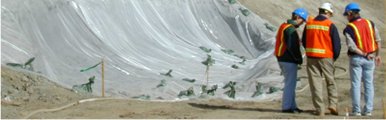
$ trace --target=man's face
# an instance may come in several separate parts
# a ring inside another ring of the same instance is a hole
[[[329,18],[333,17],[333,13],[329,12],[327,14],[328,18]]]
[[[304,20],[302,18],[298,17],[296,21],[297,23],[297,25],[295,27],[297,28],[303,24],[304,22]]]
[[[350,12],[348,12],[346,16],[345,16],[348,21],[350,21],[353,17],[352,13]]]
[[[345,16],[348,21],[350,20],[350,16],[348,15]]]

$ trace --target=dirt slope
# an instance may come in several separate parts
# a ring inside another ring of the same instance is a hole
[[[43,108],[50,108],[67,104],[73,101],[76,101],[85,98],[75,93],[70,90],[57,85],[44,77],[35,73],[24,70],[11,68],[6,66],[1,66],[1,111],[2,114],[1,118],[21,118],[26,115],[32,111]]]

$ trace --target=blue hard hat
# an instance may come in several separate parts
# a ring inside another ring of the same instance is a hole
[[[354,2],[353,2],[349,4],[345,7],[344,15],[343,13],[344,16],[348,15],[348,12],[351,11],[358,11],[359,12],[360,11],[360,7],[359,4],[358,4]]]
[[[297,8],[299,9],[295,9],[293,13],[294,14],[299,16],[304,20],[306,21],[308,17],[308,13],[306,9],[302,8]]]

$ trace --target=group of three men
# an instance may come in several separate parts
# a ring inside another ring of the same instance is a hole
[[[322,92],[323,90],[323,78],[325,78],[328,96],[328,109],[332,115],[338,115],[338,96],[337,85],[334,79],[334,63],[339,56],[341,48],[339,34],[336,26],[329,18],[334,17],[331,3],[323,3],[319,10],[319,15],[313,18],[308,18],[308,12],[303,8],[296,9],[292,14],[292,18],[288,20],[280,26],[276,38],[275,55],[279,61],[279,65],[284,76],[284,90],[282,102],[282,112],[294,113],[303,111],[297,107],[295,96],[295,92],[297,77],[297,65],[303,62],[300,50],[301,42],[305,50],[307,61],[307,73],[309,81],[313,104],[315,108],[315,114],[321,116],[325,116],[325,109]],[[357,116],[365,115],[370,116],[373,109],[374,88],[373,81],[373,73],[376,65],[380,65],[380,38],[379,33],[373,22],[369,20],[360,17],[359,11],[361,10],[357,3],[349,3],[345,9],[344,14],[349,22],[343,33],[346,38],[346,42],[348,47],[348,53],[350,61],[350,68],[352,107],[352,115]],[[364,85],[364,92],[365,104],[363,112],[361,111],[360,102],[361,95],[360,88],[362,78]],[[296,29],[305,22],[306,22],[301,41]]]

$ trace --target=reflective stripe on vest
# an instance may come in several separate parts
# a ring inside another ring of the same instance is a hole
[[[307,29],[315,29],[320,30],[329,31],[329,26],[315,25],[310,25],[305,28]]]
[[[353,28],[354,33],[355,37],[355,40],[354,40],[360,50],[367,53],[374,52],[377,48],[377,44],[376,46],[375,39],[374,28],[369,20],[363,19],[359,19],[355,21],[348,24],[351,28]]]
[[[306,27],[306,45],[305,47],[306,55],[310,57],[327,58],[333,58],[333,52],[332,39],[330,33],[330,27],[332,23],[329,19],[323,20],[325,21],[320,21],[312,19],[311,19],[307,22]]]
[[[326,52],[326,50],[325,49],[311,48],[306,48],[306,52],[311,52],[316,53],[325,54]]]
[[[372,46],[373,49],[371,50],[375,51],[377,47],[375,43],[375,34],[373,30],[374,28],[369,20],[366,20],[366,22],[367,22],[370,29],[370,33],[372,45]]]
[[[287,28],[291,26],[291,24],[283,23],[280,27],[277,34],[276,39],[275,51],[275,55],[279,57],[283,55],[286,49],[286,46],[284,38],[284,32]]]

